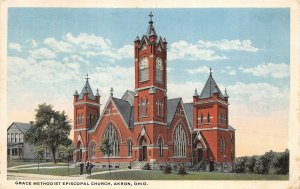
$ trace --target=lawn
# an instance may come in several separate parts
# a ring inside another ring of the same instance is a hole
[[[226,173],[204,172],[191,172],[187,175],[182,176],[175,173],[167,174],[165,174],[161,171],[142,171],[135,170],[131,171],[117,172],[112,172],[111,177],[110,177],[109,173],[94,175],[88,177],[88,179],[93,179],[116,180],[288,180],[288,175],[271,175],[249,174],[244,174]]]
[[[10,167],[18,166],[22,165],[22,168],[29,167],[37,167],[38,163],[39,162],[30,162],[14,161],[9,161],[7,164],[8,169]],[[60,166],[67,166],[67,163],[62,163],[60,162],[55,164],[51,162],[47,163],[40,163],[39,166],[42,167]]]
[[[8,172],[19,173],[37,174],[49,175],[62,176],[75,175],[79,175],[79,168],[70,168],[70,172],[68,174],[68,169],[66,168],[60,168],[46,169],[40,168],[40,170],[37,170],[37,168],[33,169],[29,169],[13,170],[8,170]],[[92,168],[92,173],[95,172],[109,171],[107,170],[109,169],[98,168],[94,168],[93,170]],[[84,174],[86,174],[85,169],[84,170]]]
[[[7,167],[12,167],[21,165],[34,164],[38,162],[32,162],[34,161],[30,162],[18,161],[8,161],[7,163]]]

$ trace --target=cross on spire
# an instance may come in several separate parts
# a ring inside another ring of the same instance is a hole
[[[89,79],[88,75],[87,73],[85,80],[86,78],[87,83],[88,81],[90,78]]]
[[[149,15],[150,19],[150,22],[152,22],[152,16],[153,18],[152,10]]]
[[[212,70],[210,66],[210,76],[212,76]]]

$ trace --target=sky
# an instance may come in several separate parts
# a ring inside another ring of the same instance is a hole
[[[140,37],[146,33],[149,19],[149,11],[153,12],[154,26],[158,35],[166,38],[168,42],[168,77],[168,98],[182,97],[184,102],[191,102],[195,87],[200,93],[209,75],[209,68],[212,68],[213,76],[219,87],[223,92],[226,87],[229,97],[229,122],[236,130],[236,156],[262,154],[268,150],[283,151],[288,147],[288,122],[290,86],[290,24],[289,9],[250,9],[246,8],[234,9],[135,9],[115,9],[109,8],[95,9],[53,8],[8,8],[8,77],[7,94],[8,119],[9,123],[16,121],[27,122],[34,120],[35,110],[40,103],[54,104],[54,109],[67,112],[69,118],[73,121],[73,94],[75,90],[81,91],[85,81],[86,74],[89,74],[90,83],[93,90],[99,89],[103,108],[109,96],[110,88],[114,87],[114,96],[121,98],[125,91],[134,89],[134,73],[133,42],[136,36]]]

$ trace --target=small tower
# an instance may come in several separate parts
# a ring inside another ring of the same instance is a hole
[[[80,94],[78,94],[77,89],[74,94],[74,144],[76,148],[76,152],[74,157],[76,161],[86,161],[88,158],[87,148],[89,143],[88,139],[88,135],[87,131],[92,127],[93,127],[97,120],[100,114],[100,94],[98,88],[96,95],[94,95],[89,83],[89,78],[87,74],[85,85],[82,89]]]

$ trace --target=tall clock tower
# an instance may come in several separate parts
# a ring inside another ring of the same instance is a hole
[[[137,36],[134,42],[135,70],[135,85],[134,112],[135,127],[139,128],[138,130],[141,140],[139,145],[147,143],[147,146],[155,146],[160,136],[166,135],[167,123],[167,73],[166,69],[167,63],[167,43],[166,38],[158,37],[153,25],[152,17],[153,17],[152,13],[149,14],[150,19],[147,31],[145,35],[143,35],[141,39]],[[156,151],[151,152],[149,148],[146,157],[145,152],[140,154],[140,160],[151,160],[155,159]]]

